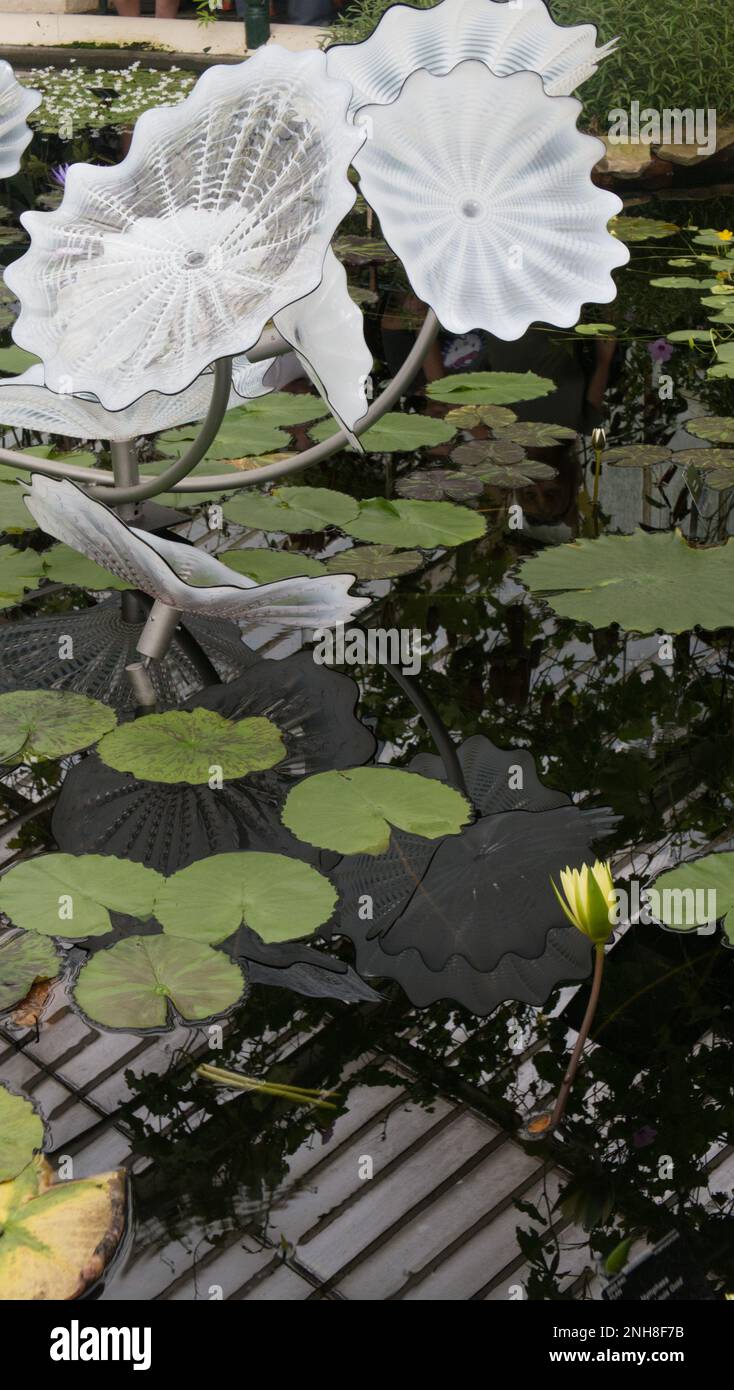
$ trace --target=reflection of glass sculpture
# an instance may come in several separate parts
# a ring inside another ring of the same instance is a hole
[[[12,69],[8,63],[0,59],[0,178],[7,178],[16,173],[20,166],[21,155],[32,139],[32,133],[26,122],[26,117],[40,105],[42,98],[39,92],[22,86],[16,79]]]

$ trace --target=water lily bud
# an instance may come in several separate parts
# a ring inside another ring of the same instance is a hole
[[[607,440],[606,431],[602,428],[596,428],[592,431],[591,438],[592,448],[596,451],[601,452],[606,446]]]
[[[563,910],[570,922],[596,945],[604,944],[612,934],[612,915],[615,905],[615,893],[610,863],[597,860],[592,869],[585,863],[580,870],[567,868],[560,873],[562,894],[551,879],[552,887]]]

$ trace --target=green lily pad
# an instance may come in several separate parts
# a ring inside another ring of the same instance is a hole
[[[697,342],[702,342],[711,343],[711,336],[710,331],[700,330],[686,329],[684,330],[679,330],[666,334],[666,339],[671,343],[687,343],[691,345]]]
[[[482,480],[473,478],[462,472],[436,469],[434,470],[421,470],[410,474],[398,481],[396,490],[400,497],[428,500],[438,500],[445,499],[458,502],[466,502],[484,492],[484,484]]]
[[[632,467],[644,469],[669,460],[671,456],[671,449],[666,446],[638,445],[626,445],[610,449],[603,454],[603,461],[614,467]]]
[[[213,945],[223,941],[237,930],[243,922],[267,942],[283,941],[308,935],[330,919],[337,900],[337,893],[328,879],[311,866],[275,853],[247,851],[239,853],[220,854],[195,863],[166,879],[156,903],[156,917],[170,935]]]
[[[432,399],[447,402],[453,405],[505,405],[520,401],[527,401],[548,395],[556,389],[554,381],[531,372],[520,373],[498,372],[476,372],[452,375],[430,383],[426,387],[426,394]]]
[[[327,408],[319,397],[311,393],[297,394],[282,392],[272,392],[227,412],[216,438],[207,451],[204,462],[263,454],[272,450],[287,449],[292,441],[283,428],[322,418],[327,412]],[[186,444],[193,439],[199,426],[195,424],[160,434],[159,439],[162,444]]]
[[[276,724],[261,716],[231,722],[214,711],[198,708],[191,711],[176,710],[157,715],[153,714],[120,726],[101,740],[98,749],[99,756],[105,764],[121,772],[128,772],[141,781],[198,785],[209,784],[212,777],[230,780],[272,767],[283,759],[287,750]]]
[[[653,218],[630,216],[616,216],[609,222],[609,232],[626,243],[641,242],[654,239],[662,239],[672,236],[680,231],[680,227],[672,223]]]
[[[707,246],[715,246],[727,251],[732,244],[732,237],[722,237],[721,232],[715,229],[703,229],[698,231],[697,235],[693,239],[695,244]]]
[[[0,1013],[10,1009],[24,999],[36,980],[50,980],[57,976],[62,966],[51,941],[32,932],[25,932],[21,935],[0,942]],[[2,888],[2,880],[0,880],[0,896]]]
[[[184,1022],[200,1022],[222,1014],[234,1005],[242,995],[245,983],[241,968],[226,956],[199,942],[166,935],[129,937],[94,955],[81,970],[74,991],[76,1004],[92,1022],[106,1028],[162,1030],[170,1026],[170,1005]]]
[[[452,439],[456,429],[445,420],[421,415],[398,412],[388,412],[374,425],[360,435],[360,440],[367,453],[412,452],[423,447],[433,447]],[[317,443],[328,438],[335,432],[334,421],[326,420],[308,432]]]
[[[107,855],[75,855],[52,853],[24,861],[8,870],[0,879],[0,909],[13,923],[29,932],[69,939],[103,935],[111,930],[110,910],[146,920],[153,914],[156,895],[164,881],[161,875],[141,864]]]
[[[298,533],[323,530],[326,526],[335,525],[340,527],[357,516],[359,509],[359,502],[350,495],[327,488],[295,487],[282,487],[267,495],[252,491],[244,493],[225,505],[224,516],[233,522],[271,532]]]
[[[31,366],[39,363],[39,358],[15,345],[0,349],[0,374],[20,374],[24,372]]]
[[[237,573],[248,577],[258,584],[265,584],[293,577],[322,575],[326,572],[323,564],[317,561],[293,552],[270,549],[248,547],[223,553],[217,557],[226,565]]]
[[[576,325],[574,330],[578,335],[597,337],[606,337],[613,336],[618,332],[617,325],[606,323],[591,323],[585,322]]]
[[[661,921],[673,929],[684,931],[707,925],[709,918],[707,909],[709,892],[715,894],[715,915],[717,919],[725,918],[725,932],[729,945],[734,945],[734,852],[712,853],[663,873],[655,880],[654,888],[660,895]],[[683,926],[673,920],[675,915],[686,915],[687,921]]]
[[[88,747],[114,728],[117,722],[115,712],[101,702],[83,695],[70,692],[32,690],[11,692],[0,695],[0,762],[61,757]]]
[[[46,576],[53,581],[95,591],[110,589],[122,590],[130,587],[129,583],[121,579],[85,556],[65,545],[59,543],[42,556]]]
[[[461,445],[451,455],[453,461],[459,464],[467,475],[480,481],[485,485],[508,489],[523,488],[536,481],[549,480],[557,475],[557,469],[543,462],[526,458],[525,451],[520,445],[503,439],[475,441]]]
[[[43,1123],[30,1101],[11,1092],[0,1083],[0,1182],[12,1181],[30,1162],[34,1152],[42,1147],[44,1136]]]
[[[709,368],[706,374],[708,379],[734,379],[734,360],[730,360]]]
[[[342,528],[358,539],[406,548],[415,547],[426,549],[458,545],[485,535],[486,521],[467,508],[444,502],[397,500],[389,501],[382,498],[371,498],[361,503],[358,517]]]
[[[25,590],[36,588],[43,573],[42,557],[34,550],[28,549],[21,551],[12,549],[8,544],[0,547],[0,608],[6,607],[21,598]],[[0,516],[1,514],[1,495],[0,497]]]
[[[55,461],[68,463],[80,467],[88,467],[97,466],[99,461],[95,453],[78,449],[62,451],[51,445],[41,445],[22,449],[23,454],[42,459],[51,459]],[[17,483],[20,476],[27,477],[22,471],[10,464],[1,464],[0,469],[0,482]],[[36,522],[31,517],[30,526],[37,526]],[[0,394],[0,407],[2,402],[2,398]]]
[[[714,630],[734,623],[734,542],[710,548],[690,547],[679,532],[648,534],[639,529],[630,535],[605,535],[596,540],[581,539],[549,549],[526,559],[520,566],[521,581],[534,593],[543,597],[559,615],[602,628],[616,622],[626,630],[647,633],[654,631],[683,632],[698,625]]]
[[[552,423],[529,421],[520,421],[497,432],[497,438],[511,442],[525,447],[546,448],[555,446],[559,443],[576,439],[577,433],[574,429]]]
[[[493,430],[505,428],[515,423],[517,419],[515,412],[503,406],[487,405],[468,405],[456,407],[447,412],[445,418],[447,422],[453,424],[456,429],[472,429],[481,425],[485,425]]]
[[[283,822],[296,836],[307,843],[342,854],[380,854],[388,850],[392,827],[430,839],[459,833],[472,816],[469,803],[454,789],[416,774],[388,768],[367,767],[319,773],[302,781],[289,793],[282,815]]]
[[[9,480],[0,482],[0,532],[11,534],[34,530],[38,529],[38,524],[24,503],[22,491],[18,484]]]
[[[413,572],[424,564],[424,557],[419,551],[400,551],[389,545],[366,545],[343,550],[324,561],[324,568],[329,573],[336,574],[345,573],[353,575],[355,579],[365,581],[396,577]]]
[[[696,437],[705,439],[717,444],[734,444],[734,417],[708,416],[700,416],[685,422],[685,430]]]
[[[734,449],[711,447],[677,451],[673,456],[673,462],[682,467],[692,467],[707,470],[728,470],[734,468]],[[706,479],[707,485],[709,481],[708,475]]]
[[[698,289],[702,291],[711,289],[716,282],[710,278],[704,279],[681,275],[660,277],[650,280],[650,287],[676,289]]]

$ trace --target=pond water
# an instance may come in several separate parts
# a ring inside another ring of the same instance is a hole
[[[124,1163],[132,1174],[132,1213],[123,1249],[94,1296],[104,1299],[191,1298],[558,1299],[600,1297],[603,1259],[628,1235],[652,1244],[673,1228],[683,1233],[715,1289],[734,1287],[732,1100],[734,952],[715,934],[664,932],[654,923],[620,932],[605,973],[592,1039],[558,1139],[540,1146],[522,1140],[521,1125],[559,1088],[586,1003],[586,985],[556,988],[543,1008],[505,1002],[483,1019],[445,1000],[417,1010],[396,983],[376,981],[379,1001],[354,1005],[255,982],[214,1043],[217,1066],[336,1093],[334,1109],[298,1106],[276,1097],[219,1090],[195,1071],[212,1054],[209,1030],[178,1028],[171,1034],[104,1033],[79,1017],[57,985],[37,1032],[4,1020],[0,1028],[0,1075],[35,1098],[47,1117],[52,1154],[72,1156],[77,1177]],[[370,585],[369,626],[422,632],[425,650],[417,682],[457,744],[481,732],[502,748],[529,751],[543,783],[586,807],[609,807],[617,819],[605,847],[619,875],[640,881],[704,849],[734,849],[732,629],[678,634],[665,661],[657,639],[560,618],[519,582],[515,566],[525,556],[569,539],[681,528],[691,538],[719,540],[731,532],[731,492],[704,489],[668,461],[647,469],[602,467],[598,514],[591,507],[593,459],[588,432],[604,422],[612,444],[702,445],[685,428],[690,416],[734,413],[734,382],[705,378],[707,359],[682,343],[661,354],[650,345],[703,320],[699,291],[649,286],[692,247],[688,227],[734,227],[734,188],[696,189],[633,199],[625,213],[675,222],[680,232],[635,244],[630,265],[617,273],[618,301],[587,311],[588,322],[615,322],[614,355],[598,351],[600,339],[540,329],[517,343],[441,344],[450,367],[528,371],[554,379],[555,394],[513,407],[519,419],[556,422],[583,431],[582,445],[530,452],[558,469],[557,477],[515,492],[527,522],[521,531],[507,527],[507,494],[490,487],[477,502],[489,520],[485,539],[428,554],[416,572]],[[380,665],[349,670],[360,686],[359,714],[378,735],[380,760],[402,767],[436,747],[409,696]],[[0,782],[5,863],[52,845],[49,809],[65,769],[47,763]],[[366,496],[391,495],[412,469],[444,463],[448,445],[415,454],[341,455],[297,481]],[[405,345],[410,307],[389,263],[358,270],[354,279],[379,299],[366,307],[380,377]],[[3,614],[3,624],[92,604],[80,589],[57,588]],[[328,532],[269,540],[322,559],[345,542]],[[404,408],[439,417],[446,413],[415,384]],[[34,179],[9,186],[18,206],[36,199],[44,175],[35,168]],[[329,950],[353,963],[352,946],[343,938]],[[672,379],[672,392],[659,391],[661,372]],[[28,816],[28,796],[45,800]]]

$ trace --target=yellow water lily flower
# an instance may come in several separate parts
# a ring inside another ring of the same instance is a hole
[[[729,229],[725,229],[722,231],[717,233],[718,239],[722,241],[727,242],[734,240],[734,231]]]
[[[600,945],[606,942],[612,934],[611,914],[615,904],[615,892],[610,863],[597,860],[591,869],[587,863],[579,870],[568,867],[560,873],[563,894],[559,890],[551,878],[551,884],[561,907],[571,923],[595,944]]]

